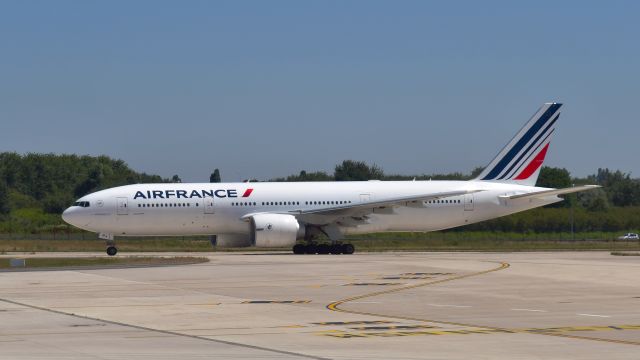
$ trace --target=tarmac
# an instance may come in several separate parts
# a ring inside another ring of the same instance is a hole
[[[286,253],[246,253],[160,253],[156,255],[207,256],[211,262],[193,265],[114,269],[0,272],[0,359],[310,359],[640,359],[640,256],[613,256],[606,252],[457,253],[357,253],[353,255],[294,255]],[[95,256],[95,253],[63,253],[54,256]],[[48,256],[52,254],[18,255],[22,257]],[[13,253],[1,257],[19,257]]]

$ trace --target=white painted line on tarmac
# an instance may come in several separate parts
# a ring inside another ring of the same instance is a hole
[[[463,308],[469,308],[473,306],[463,305],[458,305],[440,304],[428,304],[426,305],[437,307],[446,307]]]
[[[537,312],[547,312],[546,310],[534,309],[516,308],[512,309],[509,310],[516,311],[520,311]]]
[[[576,315],[584,316],[597,317],[608,318],[612,316],[603,315],[593,314],[592,314],[580,313]]]
[[[370,301],[362,301],[358,302],[356,301],[352,301],[348,303],[355,304],[379,304],[382,302]]]

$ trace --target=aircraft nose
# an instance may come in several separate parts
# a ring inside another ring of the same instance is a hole
[[[70,220],[71,218],[71,208],[68,208],[64,210],[61,216],[62,216],[63,221],[64,221],[69,224],[71,224]]]
[[[88,230],[87,227],[91,222],[91,213],[84,208],[80,206],[72,206],[63,211],[61,216],[64,221],[69,224],[82,229]]]

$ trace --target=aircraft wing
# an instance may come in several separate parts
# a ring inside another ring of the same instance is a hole
[[[293,215],[298,219],[307,223],[319,225],[325,225],[339,221],[341,219],[350,218],[353,226],[366,221],[361,218],[373,213],[389,213],[394,207],[403,206],[422,206],[421,202],[474,193],[485,190],[459,190],[457,191],[451,191],[389,198],[383,200],[361,203],[343,204],[330,207],[325,207],[321,209],[299,210],[293,210],[282,213]],[[243,216],[242,219],[247,220],[258,213],[251,213]]]
[[[328,215],[341,214],[345,214],[353,212],[374,212],[373,209],[380,209],[395,206],[410,206],[417,203],[425,201],[435,200],[452,196],[456,196],[478,192],[484,190],[461,190],[457,191],[453,191],[425,194],[420,194],[408,196],[392,198],[379,201],[372,201],[363,203],[340,205],[332,207],[317,209],[293,211],[289,213],[302,215],[311,214]]]
[[[560,195],[589,190],[602,187],[598,185],[582,185],[584,186],[579,186],[560,189],[553,189],[535,192],[529,193],[512,195],[506,196],[502,196],[502,198],[506,198],[512,200],[519,199],[523,199],[542,198],[555,195]]]

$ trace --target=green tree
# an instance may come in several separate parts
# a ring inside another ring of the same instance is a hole
[[[103,174],[101,168],[96,166],[89,171],[87,178],[77,185],[74,191],[75,198],[81,197],[87,194],[95,191],[102,183],[104,179]]]
[[[383,170],[376,165],[369,166],[363,161],[344,160],[343,162],[335,167],[334,175],[335,181],[360,181],[376,179],[382,179],[384,176]]]
[[[596,189],[576,194],[577,198],[577,202],[583,207],[589,211],[607,211],[610,207],[606,192],[602,188]]]
[[[211,175],[210,176],[210,180],[209,178],[210,183],[220,183],[222,182],[220,172],[218,168],[217,167]]]
[[[563,168],[543,166],[538,179],[536,185],[540,187],[557,188],[564,188],[572,186],[572,180],[569,171]]]
[[[614,206],[627,206],[640,205],[640,181],[637,179],[632,179],[628,173],[625,173],[618,170],[614,172],[606,169],[598,169],[597,174],[588,178],[591,181],[603,186],[609,200]]]
[[[4,180],[0,180],[0,214],[8,214],[11,210],[9,202],[8,188]]]
[[[566,188],[572,186],[572,180],[569,171],[563,168],[543,166],[541,169],[536,185],[540,187],[557,188]],[[570,196],[565,196],[563,202],[547,205],[548,208],[571,207],[574,201],[574,197]]]
[[[310,173],[302,169],[298,175],[291,175],[286,178],[277,179],[280,181],[297,182],[320,181],[332,181],[335,179],[331,176],[322,171],[312,172]]]
[[[472,171],[470,175],[471,180],[472,179],[477,177],[484,169],[484,167],[475,167]]]
[[[51,212],[58,212],[68,206],[70,201],[83,195],[103,189],[128,184],[145,182],[149,183],[168,182],[159,176],[136,172],[129,168],[124,161],[110,158],[106,156],[89,156],[42,154],[31,153],[24,155],[10,152],[0,153],[0,179],[8,188],[8,205],[12,212],[25,208],[37,208]],[[49,219],[56,217],[45,217]]]
[[[174,175],[173,176],[171,180],[172,183],[181,183],[182,181],[180,177],[176,174]]]
[[[59,214],[63,212],[66,208],[70,206],[73,200],[66,194],[58,192],[54,192],[45,198],[42,203],[43,210],[47,213],[54,214]]]

